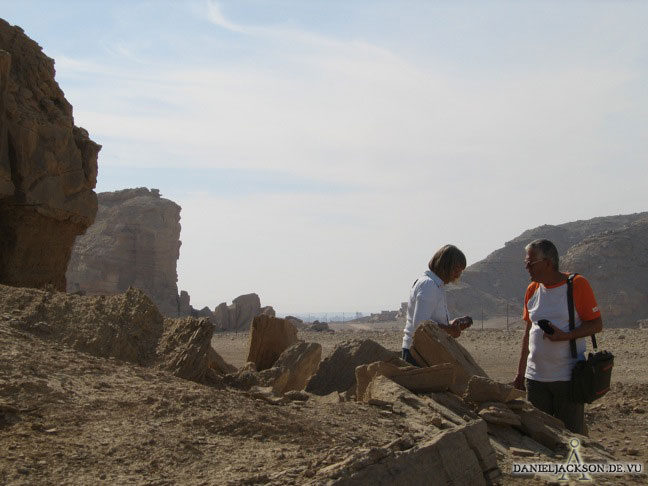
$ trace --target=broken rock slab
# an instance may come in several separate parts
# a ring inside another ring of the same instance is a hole
[[[381,486],[408,485],[485,485],[490,483],[501,475],[496,460],[495,452],[490,444],[485,423],[480,420],[442,432],[432,439],[405,450],[394,450],[388,446],[366,450],[359,450],[357,454],[339,463],[324,468],[317,473],[319,477],[308,484],[321,484],[323,478],[328,478],[331,485],[340,486],[367,484]]]
[[[256,366],[257,371],[262,371],[273,367],[280,355],[289,347],[298,341],[296,328],[291,324],[285,320],[265,315],[259,315],[253,318],[251,329],[250,329],[248,362],[254,362]]]
[[[475,403],[490,402],[508,402],[517,399],[525,398],[525,392],[517,389],[510,385],[497,382],[487,377],[483,376],[473,375],[468,382],[467,388],[463,396],[464,400]]]
[[[486,373],[476,362],[468,351],[456,340],[450,336],[433,321],[424,321],[416,330],[410,351],[415,360],[422,366],[431,366],[443,363],[450,363],[455,369],[455,381],[450,388],[453,393],[463,395],[472,376],[477,375],[487,377]]]
[[[407,364],[399,359],[399,353],[388,350],[373,340],[349,340],[339,344],[328,357],[321,361],[315,373],[311,378],[306,386],[306,391],[317,395],[327,395],[335,391],[342,393],[356,386],[355,370],[358,366],[380,361]]]
[[[321,360],[321,345],[318,343],[308,343],[301,341],[286,349],[277,360],[272,368],[262,371],[260,374],[261,381],[272,387],[275,393],[280,394],[293,390],[303,390],[308,380],[316,370]]]
[[[164,320],[164,331],[157,347],[157,355],[160,362],[158,366],[181,378],[200,383],[216,384],[220,382],[219,376],[236,371],[235,367],[226,363],[223,359],[211,346],[211,340],[213,333],[213,325],[209,319],[188,317],[179,319],[172,319],[168,318]]]
[[[361,402],[366,388],[373,378],[378,375],[386,376],[398,384],[415,393],[425,393],[443,391],[447,390],[454,380],[454,368],[448,363],[422,368],[411,366],[400,367],[392,363],[384,362],[376,362],[368,365],[361,365],[356,368],[356,380],[357,384],[356,393],[356,399]]]
[[[521,426],[521,420],[520,416],[510,409],[504,404],[499,402],[483,402],[480,407],[478,412],[479,416],[489,423],[502,425]]]

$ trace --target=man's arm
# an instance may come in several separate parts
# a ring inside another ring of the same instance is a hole
[[[586,337],[602,331],[603,326],[601,316],[588,321],[582,321],[582,325],[569,332],[564,332],[552,325],[550,326],[554,328],[554,334],[544,334],[544,337],[552,341],[564,341]]]
[[[513,383],[514,387],[520,390],[525,390],[524,377],[526,370],[527,360],[529,352],[529,336],[531,325],[531,321],[526,320],[526,327],[525,332],[522,343],[520,358],[518,365],[517,375],[516,376]]]

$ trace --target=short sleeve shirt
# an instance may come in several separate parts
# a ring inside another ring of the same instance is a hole
[[[582,338],[576,340],[577,350],[577,358],[572,358],[569,341],[554,342],[544,338],[544,331],[537,325],[537,321],[545,319],[564,332],[569,332],[569,317],[567,303],[567,283],[563,282],[553,286],[545,286],[533,281],[527,288],[524,305],[523,318],[532,323],[529,336],[529,352],[525,377],[533,380],[545,382],[560,381],[570,381],[573,367],[579,359],[583,359],[586,347],[586,340]],[[589,283],[584,277],[577,275],[573,282],[573,291],[575,314],[575,328],[580,326],[583,321],[589,321],[601,316],[593,292]]]

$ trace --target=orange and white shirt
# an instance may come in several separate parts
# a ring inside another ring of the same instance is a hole
[[[562,282],[553,286],[546,286],[533,281],[528,287],[526,292],[523,315],[523,319],[532,323],[529,335],[529,352],[525,377],[537,381],[546,382],[571,380],[572,369],[578,360],[584,359],[586,340],[582,338],[576,339],[577,357],[572,359],[569,340],[554,342],[543,337],[545,332],[538,326],[537,322],[542,319],[548,320],[555,326],[565,332],[569,332],[569,318],[567,300],[567,282]],[[589,283],[584,277],[577,275],[573,280],[574,318],[574,328],[579,327],[583,321],[589,321],[601,316],[593,292]]]

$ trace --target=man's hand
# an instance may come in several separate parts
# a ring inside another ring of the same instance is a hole
[[[561,330],[551,323],[549,322],[549,326],[555,330],[551,335],[545,332],[543,334],[543,339],[548,339],[553,342],[558,341],[565,341],[571,339],[570,334],[565,332]]]
[[[519,374],[517,374],[513,382],[513,385],[516,389],[524,391],[526,390],[525,385],[525,379],[523,375]]]

